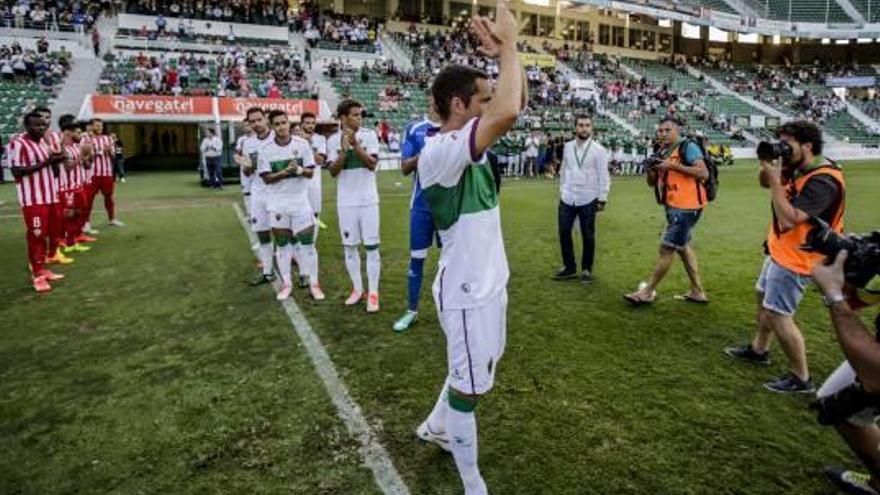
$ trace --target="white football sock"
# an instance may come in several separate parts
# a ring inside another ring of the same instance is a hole
[[[477,440],[477,427],[474,412],[467,413],[448,408],[446,431],[450,438],[450,445],[456,465],[465,488],[465,495],[487,495],[487,487],[479,471],[477,461],[478,457]]]
[[[449,378],[447,377],[433,409],[427,419],[427,424],[431,432],[439,434],[446,431],[447,413],[449,408],[448,405],[448,398]]]
[[[258,249],[259,251],[259,257],[262,267],[262,273],[265,275],[271,275],[273,271],[273,245],[270,241],[270,243],[260,244]]]
[[[276,252],[276,256],[280,274],[284,285],[291,285],[291,262],[293,254],[293,246],[290,244],[286,244],[282,246],[279,246]]]
[[[379,289],[379,283],[381,267],[381,258],[378,248],[374,250],[366,250],[366,257],[369,293],[378,293]]]
[[[345,256],[345,264],[354,289],[360,292],[363,292],[363,284],[361,270],[361,263],[357,246],[344,246]]]
[[[299,244],[300,248],[299,259],[301,264],[300,267],[300,273],[308,276],[311,284],[318,284],[318,255],[314,244],[302,245],[304,244]]]

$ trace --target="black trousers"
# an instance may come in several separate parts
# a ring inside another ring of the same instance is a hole
[[[574,272],[578,270],[575,261],[572,234],[572,229],[576,218],[578,219],[582,238],[582,246],[581,269],[592,272],[593,268],[595,248],[595,222],[598,199],[588,204],[580,206],[573,206],[560,201],[558,211],[558,223],[561,252],[564,267],[567,271]]]

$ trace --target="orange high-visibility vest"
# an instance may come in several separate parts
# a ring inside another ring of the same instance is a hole
[[[667,170],[658,180],[659,199],[661,203],[674,208],[694,210],[705,208],[707,197],[704,184],[701,180],[674,170]],[[679,164],[683,162],[681,144],[673,150],[668,159],[673,162]]]
[[[815,226],[807,220],[786,231],[782,231],[774,211],[767,239],[767,249],[772,259],[781,266],[801,275],[810,275],[815,264],[825,258],[823,254],[803,251],[800,247],[806,242],[807,235]],[[840,185],[840,197],[830,223],[831,229],[838,234],[843,231],[843,219],[845,208],[845,183],[842,171],[831,163],[826,163],[788,182],[786,186],[786,191],[789,201],[799,195],[809,180],[818,175],[829,175]]]

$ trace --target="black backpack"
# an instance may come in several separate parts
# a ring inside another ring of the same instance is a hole
[[[707,180],[703,184],[706,191],[708,202],[714,201],[717,197],[720,183],[719,178],[719,169],[715,158],[709,153],[704,145],[702,140],[689,138],[682,141],[680,145],[680,150],[689,142],[693,142],[700,148],[709,176]],[[682,153],[682,160],[684,155]]]

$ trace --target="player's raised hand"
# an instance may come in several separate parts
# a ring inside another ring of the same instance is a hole
[[[497,58],[503,49],[516,49],[518,27],[516,21],[505,0],[498,0],[496,7],[496,18],[494,22],[488,18],[483,16],[476,17],[472,20],[470,28],[480,41],[479,51],[490,57]]]

